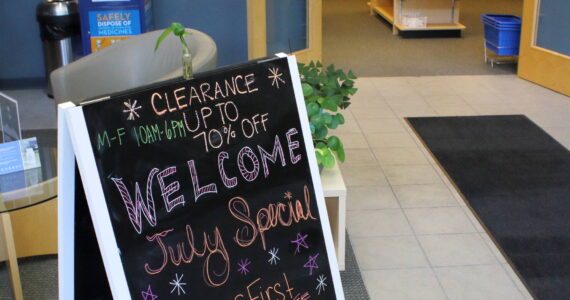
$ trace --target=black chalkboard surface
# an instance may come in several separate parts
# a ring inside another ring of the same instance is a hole
[[[90,211],[113,297],[117,299],[259,299],[344,299],[310,134],[295,58],[288,57],[249,63],[204,74],[190,80],[163,83],[117,94],[103,101],[92,101],[65,111]]]

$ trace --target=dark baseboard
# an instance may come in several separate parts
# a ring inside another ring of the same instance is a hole
[[[461,30],[417,30],[415,31],[400,31],[399,33],[402,38],[461,38]]]

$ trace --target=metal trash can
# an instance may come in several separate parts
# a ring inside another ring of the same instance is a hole
[[[77,55],[80,51],[81,44],[80,33],[79,13],[78,4],[75,0],[45,0],[37,5],[36,15],[40,28],[40,34],[43,46],[46,77],[48,81],[48,96],[52,97],[52,90],[49,76],[52,71],[60,67],[71,63]]]

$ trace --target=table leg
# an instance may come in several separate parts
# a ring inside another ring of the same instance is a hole
[[[331,231],[339,268],[342,272],[345,268],[345,211],[346,207],[345,200],[346,196],[340,196],[336,197],[325,197]]]
[[[23,298],[19,269],[17,260],[16,251],[13,235],[11,220],[9,213],[1,213],[1,221],[0,223],[2,228],[6,252],[8,257],[8,263],[7,261],[8,268],[12,283],[12,290],[15,300],[22,300]]]
[[[338,198],[339,203],[338,204],[338,229],[339,233],[338,240],[338,250],[337,252],[339,264],[339,270],[345,270],[345,261],[346,239],[346,194],[341,194]]]

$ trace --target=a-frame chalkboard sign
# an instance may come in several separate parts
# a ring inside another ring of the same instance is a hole
[[[106,299],[111,292],[113,299],[202,299],[261,300],[344,299],[308,121],[295,57],[282,57],[246,63],[201,74],[190,80],[177,80],[146,86],[75,105],[70,103],[60,105],[59,129],[60,299]]]

